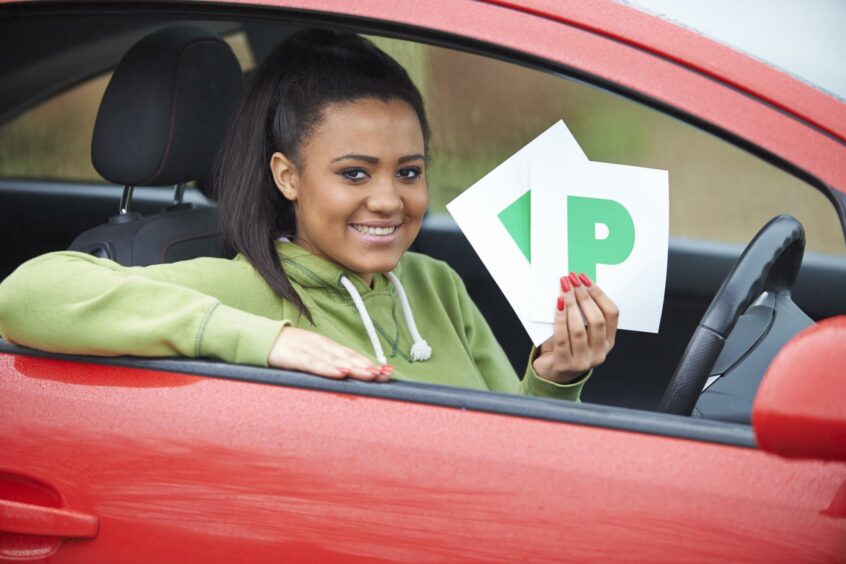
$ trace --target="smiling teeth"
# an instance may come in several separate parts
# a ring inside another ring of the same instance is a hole
[[[379,236],[390,235],[396,231],[396,226],[380,227],[375,227],[359,225],[353,225],[352,227],[359,232],[366,235],[375,235]]]

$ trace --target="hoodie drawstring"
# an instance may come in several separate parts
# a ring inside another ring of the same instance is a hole
[[[386,274],[394,286],[400,299],[401,304],[408,329],[413,340],[413,344],[410,353],[411,358],[415,361],[424,361],[430,359],[432,352],[432,348],[423,338],[418,331],[406,293],[398,277],[391,271]]]
[[[345,276],[341,276],[340,281],[350,295],[360,316],[371,342],[377,361],[382,364],[387,364],[387,359],[385,356],[372,321],[368,313],[360,295],[350,280]]]
[[[400,300],[409,333],[412,337],[413,343],[410,354],[413,361],[424,361],[431,357],[432,349],[420,334],[415,323],[408,299],[400,280],[392,271],[386,274],[394,286]],[[380,343],[375,328],[362,299],[352,282],[345,276],[341,276],[340,282],[350,295],[359,314],[372,345],[377,361],[383,364],[388,364]]]

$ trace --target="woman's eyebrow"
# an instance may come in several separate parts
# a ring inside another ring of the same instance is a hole
[[[373,156],[358,154],[346,154],[336,158],[331,161],[332,163],[343,160],[357,160],[364,161],[369,163],[376,164],[380,161],[378,158]]]
[[[331,161],[332,163],[344,160],[357,160],[367,162],[373,164],[379,164],[379,158],[372,156],[360,154],[346,154],[336,158]],[[407,155],[399,158],[397,163],[402,164],[412,161],[419,160],[425,160],[423,155],[419,154],[415,154],[411,155]]]

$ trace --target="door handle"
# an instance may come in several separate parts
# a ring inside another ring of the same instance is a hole
[[[60,537],[65,538],[94,538],[98,535],[99,522],[96,516],[76,511],[0,499],[0,532]]]

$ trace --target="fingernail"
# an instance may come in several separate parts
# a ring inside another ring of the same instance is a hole
[[[581,283],[578,276],[573,272],[569,273],[569,278],[571,282],[574,287],[580,287]]]
[[[569,280],[567,276],[565,276],[560,278],[560,282],[561,288],[563,292],[567,292],[571,289]]]
[[[384,374],[389,374],[393,372],[394,368],[394,366],[390,365],[384,365],[380,368],[380,372]]]
[[[367,370],[367,371],[373,374],[377,374],[381,373],[381,368],[379,367],[370,367],[365,369]]]
[[[592,282],[588,276],[584,273],[581,273],[579,276],[580,280],[583,282],[586,287],[590,287],[592,286]]]
[[[351,369],[344,367],[337,367],[337,369],[342,375],[346,376],[350,374],[351,370]]]
[[[565,307],[565,304],[563,296],[559,296],[557,299],[557,310],[559,311],[563,311]]]

